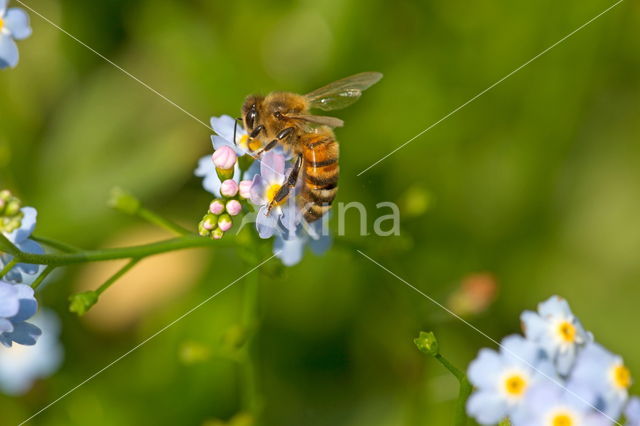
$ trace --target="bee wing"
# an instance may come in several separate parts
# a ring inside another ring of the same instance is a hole
[[[308,101],[311,108],[315,108],[327,111],[344,108],[352,104],[358,100],[363,91],[379,81],[384,76],[380,73],[376,72],[364,72],[336,81],[305,95],[305,97]]]
[[[338,127],[342,127],[344,124],[343,120],[335,117],[326,116],[310,115],[288,115],[285,117],[289,118],[303,121],[315,124],[328,126],[334,128]]]

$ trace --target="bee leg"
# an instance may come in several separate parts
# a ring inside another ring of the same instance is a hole
[[[285,128],[277,134],[277,139],[282,140],[287,138],[292,135],[293,131],[297,128],[293,127],[288,127],[286,128]]]
[[[273,199],[269,204],[267,208],[267,215],[269,214],[273,207],[284,200],[289,194],[292,188],[295,188],[302,165],[302,155],[299,155],[294,166],[287,177],[284,184],[280,188],[276,194]]]
[[[269,143],[261,149],[257,151],[253,154],[252,155],[254,159],[259,159],[259,158],[263,153],[268,151],[272,149],[277,145],[278,141],[277,138]]]

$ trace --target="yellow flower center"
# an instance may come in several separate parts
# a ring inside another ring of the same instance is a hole
[[[612,378],[614,385],[620,389],[625,390],[629,388],[632,382],[631,374],[629,369],[622,364],[617,364],[612,368],[611,373]]]
[[[566,343],[574,343],[576,338],[576,329],[574,325],[567,321],[563,321],[558,324],[557,332],[561,340]]]
[[[551,426],[573,426],[577,424],[574,420],[573,416],[567,413],[562,412],[556,414],[552,416],[551,421]]]
[[[504,390],[507,395],[511,397],[522,397],[526,390],[528,386],[527,380],[522,374],[518,373],[514,373],[506,376],[503,382]]]
[[[4,26],[4,22],[2,18],[0,16],[0,29],[1,31]]]
[[[240,137],[238,142],[239,146],[245,150],[254,151],[255,151],[261,148],[261,142],[256,139],[250,140],[249,136],[246,134]]]
[[[269,202],[273,201],[276,195],[282,186],[283,185],[277,184],[273,184],[266,188],[266,198]],[[286,197],[278,203],[276,203],[276,205],[280,205],[285,201]]]

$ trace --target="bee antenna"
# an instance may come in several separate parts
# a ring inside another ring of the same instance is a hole
[[[237,129],[238,121],[235,121],[234,127],[234,131],[233,140],[235,146],[237,146],[236,136],[237,132]]]

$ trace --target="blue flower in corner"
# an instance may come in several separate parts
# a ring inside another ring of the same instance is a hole
[[[505,338],[502,342],[500,352],[485,348],[480,351],[478,356],[470,365],[468,371],[468,378],[476,389],[467,402],[467,413],[476,419],[478,423],[485,425],[496,424],[509,415],[513,420],[523,417],[524,402],[530,388],[541,380],[556,379],[555,369],[549,361],[540,355],[539,347],[519,336],[513,335]]]
[[[628,390],[632,383],[631,371],[625,366],[621,357],[610,352],[597,343],[589,343],[579,355],[574,368],[569,379],[569,384],[592,390],[596,395],[581,395],[608,416],[615,419],[619,417],[623,410],[628,399]]]
[[[21,210],[24,215],[19,228],[9,233],[5,232],[4,235],[15,245],[24,252],[35,254],[43,254],[44,250],[41,246],[30,238],[36,224],[37,212],[33,207],[24,207]],[[3,280],[13,283],[21,283],[29,279],[25,275],[35,276],[39,271],[39,265],[19,263],[6,274]],[[13,258],[11,255],[0,252],[0,269],[4,268]]]
[[[41,335],[41,330],[36,326],[26,321],[36,313],[38,305],[34,295],[34,291],[31,287],[22,284],[14,285],[8,283],[4,281],[0,280],[0,343],[7,347],[11,347],[14,342],[23,345],[35,345],[37,337]]]
[[[573,314],[566,300],[557,296],[553,296],[546,301],[539,304],[537,312],[526,311],[522,313],[521,318],[525,335],[530,340],[540,345],[549,357],[555,364],[560,375],[568,374],[573,365],[580,350],[589,342],[593,340],[592,335],[585,331],[581,323]]]
[[[29,18],[25,11],[19,8],[15,8],[7,9],[8,0],[0,0],[0,69],[17,66],[19,59],[19,53],[15,40],[22,40],[30,36],[32,32],[29,22]]]
[[[28,391],[36,379],[48,377],[58,369],[63,359],[63,348],[59,341],[60,325],[58,318],[52,311],[42,310],[33,318],[32,322],[43,330],[43,334],[34,346],[15,345],[11,348],[0,347],[0,391],[10,395],[21,395]]]
[[[632,397],[627,404],[624,412],[627,420],[627,426],[640,426],[640,398],[636,397]]]

